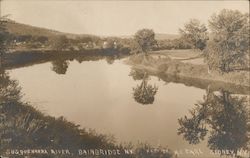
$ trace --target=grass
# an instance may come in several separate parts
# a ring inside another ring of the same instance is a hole
[[[202,54],[201,53],[200,51],[197,51],[189,49],[184,49],[182,50],[166,50],[154,51],[150,53],[153,55],[163,55],[167,56],[165,55],[175,58],[184,59],[188,59],[198,57]]]
[[[205,65],[203,58],[200,51],[188,49],[185,49],[181,50],[168,50],[154,51],[150,53],[150,57],[151,56],[155,58],[161,58],[170,57],[171,59],[178,60],[185,63],[189,63],[197,65]]]
[[[249,71],[235,71],[228,73],[223,73],[223,74],[216,71],[208,72],[208,66],[205,64],[199,64],[191,62],[187,62],[188,60],[193,61],[195,56],[199,59],[202,60],[199,56],[200,56],[200,52],[195,52],[188,50],[169,50],[171,51],[152,52],[147,56],[146,57],[140,54],[138,55],[131,56],[129,60],[128,59],[128,64],[132,65],[136,67],[140,67],[151,71],[155,71],[156,73],[160,73],[173,75],[181,77],[186,77],[204,80],[219,81],[244,86],[249,86],[250,80],[250,78]],[[169,56],[177,56],[183,58],[181,59],[174,59]],[[155,57],[156,53],[158,55],[164,55],[164,57]],[[176,52],[176,55],[174,55],[174,52]]]

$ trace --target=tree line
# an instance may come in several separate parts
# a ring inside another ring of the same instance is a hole
[[[201,51],[207,64],[210,69],[218,70],[222,72],[229,72],[238,69],[244,69],[249,68],[249,34],[250,30],[249,23],[249,15],[236,10],[230,10],[224,9],[217,14],[213,14],[208,21],[208,26],[207,26],[196,19],[192,19],[185,24],[183,28],[179,29],[180,34],[180,38],[171,40],[160,40],[156,41],[154,31],[151,29],[143,29],[139,30],[135,33],[134,38],[122,38],[114,37],[102,38],[95,36],[80,36],[73,39],[69,38],[65,35],[58,35],[50,38],[42,36],[40,37],[34,37],[30,35],[16,36],[11,35],[6,31],[5,22],[2,18],[0,21],[0,55],[2,60],[3,56],[6,51],[6,46],[14,39],[17,41],[23,41],[28,43],[27,45],[33,48],[43,46],[53,50],[57,50],[61,51],[66,50],[79,50],[101,48],[111,50],[115,49],[119,51],[120,49],[127,48],[131,49],[131,54],[136,54],[140,53],[147,54],[150,50],[171,49],[195,49]]]
[[[185,48],[190,48],[202,51],[205,61],[208,65],[209,69],[219,70],[221,72],[229,72],[239,68],[243,69],[246,68],[246,64],[249,68],[249,34],[250,30],[249,23],[249,14],[244,14],[237,10],[230,10],[224,9],[217,14],[213,14],[208,21],[208,27],[196,19],[192,19],[184,25],[184,28],[179,29],[180,34],[181,36],[179,40]],[[156,42],[155,38],[155,34],[153,30],[149,29],[142,29],[137,32],[134,36],[134,44],[131,48],[133,53],[142,53],[147,54],[149,50],[153,50],[158,47],[161,42]],[[170,49],[179,47],[174,47],[169,47]]]

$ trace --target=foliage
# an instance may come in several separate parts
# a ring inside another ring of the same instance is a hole
[[[208,139],[208,145],[211,150],[227,150],[234,151],[235,155],[239,149],[246,148],[249,139],[248,134],[249,124],[249,112],[247,106],[246,98],[242,97],[233,96],[227,91],[221,90],[218,96],[208,90],[206,96],[204,96],[204,101],[200,102],[196,104],[194,109],[190,110],[191,118],[186,116],[180,119],[179,120],[180,127],[178,130],[178,134],[183,135],[184,139],[188,141],[191,144],[196,144],[203,140],[204,140],[205,136],[210,132]]]
[[[79,149],[101,149],[105,150],[120,149],[121,151],[124,149],[131,149],[135,151],[132,155],[124,154],[111,156],[114,158],[140,158],[153,157],[172,158],[172,152],[168,149],[164,149],[164,151],[155,151],[149,153],[146,151],[155,149],[150,146],[142,144],[134,147],[132,146],[126,147],[123,145],[116,145],[113,136],[110,136],[96,133],[94,130],[82,128],[78,125],[73,124],[62,117],[56,118],[49,116],[47,116],[28,104],[21,101],[21,89],[19,86],[17,81],[11,80],[5,71],[1,71],[0,76],[0,139],[1,137],[0,146],[0,153],[4,154],[7,148],[8,149],[69,149],[73,155],[52,155],[38,155],[29,154],[29,156],[41,158],[43,157],[58,158],[73,157],[75,158],[82,157],[77,154]],[[106,155],[102,156],[91,156],[90,154],[89,158],[103,158],[107,157]],[[19,155],[15,155],[15,157],[19,157]],[[3,156],[9,156],[8,154]],[[22,158],[24,155],[20,155]]]
[[[4,18],[0,17],[0,68],[2,63],[2,62],[5,52],[6,54],[7,46],[7,40],[9,35],[7,31],[6,30],[6,22]]]
[[[192,45],[184,39],[183,40],[183,36],[182,38],[172,39],[173,40],[168,39],[164,40],[158,40],[157,43],[157,47],[152,48],[155,50],[164,50],[179,49],[191,49],[192,47]]]
[[[54,37],[51,41],[51,47],[55,50],[61,51],[67,49],[69,46],[69,42],[68,38],[64,35],[62,35]]]
[[[137,87],[133,88],[133,94],[134,98],[138,103],[143,104],[152,104],[154,101],[154,97],[158,90],[159,89],[155,86],[151,86],[153,85],[148,84],[148,79],[149,79],[147,74],[146,73],[145,71],[144,74],[141,84],[136,86]]]
[[[67,121],[64,117],[56,118],[46,116],[28,104],[22,102],[21,99],[22,96],[20,87],[18,85],[17,81],[11,80],[6,72],[2,71],[0,74],[0,129],[0,151],[2,154],[2,150],[8,148],[55,148],[72,148],[76,149],[85,148],[103,148],[114,147],[113,140],[109,137],[104,135],[98,134],[92,130],[80,129],[79,126]],[[4,142],[4,140],[9,140],[10,139],[11,141]]]
[[[136,67],[148,70],[149,72],[153,72],[157,73],[159,72],[165,74],[174,75],[181,78],[192,78],[198,80],[208,81],[212,82],[221,81],[225,83],[237,84],[243,86],[249,86],[250,79],[249,76],[249,72],[247,71],[235,71],[227,73],[222,74],[216,71],[212,71],[212,73],[208,73],[207,68],[208,70],[207,65],[198,65],[186,62],[181,62],[183,61],[176,59],[178,60],[171,59],[167,57],[165,58],[153,58],[151,55],[147,56],[147,63],[143,58],[143,54],[137,54],[129,57],[127,61],[127,63]],[[187,56],[185,54],[191,52],[189,51],[181,51],[183,52],[183,56]],[[170,52],[175,54],[178,50],[174,50]]]
[[[134,41],[131,41],[129,44],[129,46],[131,50],[130,54],[138,54],[143,52],[141,47],[138,42]]]
[[[148,53],[148,51],[150,51],[153,47],[154,46],[158,43],[157,42],[155,39],[155,34],[153,30],[149,29],[143,29],[138,31],[137,31],[134,37],[134,41],[135,41],[133,50],[134,48],[136,51],[137,52],[144,53]]]
[[[112,65],[117,57],[113,56],[106,56],[105,59],[108,64]]]
[[[139,158],[169,158],[173,157],[174,154],[168,149],[161,147],[157,148],[153,148],[151,145],[143,143],[139,143],[136,148],[135,152],[136,154],[136,158],[138,157]]]
[[[88,35],[86,36],[82,36],[72,39],[69,40],[70,46],[75,46],[80,50],[82,50],[86,48],[93,48],[97,47],[97,44],[100,48],[101,47],[101,43],[102,44],[99,37],[92,36],[88,36]]]
[[[52,68],[51,69],[58,74],[66,74],[68,67],[69,63],[67,61],[63,60],[59,60],[61,59],[53,61],[52,62]]]
[[[179,30],[183,39],[184,39],[193,46],[193,48],[199,49],[202,50],[206,47],[206,43],[208,39],[208,35],[206,26],[199,21],[200,20],[195,19],[191,19],[189,22],[184,25],[184,28]]]
[[[41,43],[44,43],[48,41],[48,37],[44,36],[38,36],[34,38],[34,41],[37,41]]]
[[[130,76],[135,80],[142,80],[146,77],[147,79],[149,76],[149,75],[143,71],[142,71],[132,68],[129,75]]]
[[[231,70],[233,66],[245,66],[249,57],[249,40],[250,36],[249,34],[250,30],[249,23],[249,15],[241,13],[242,12],[232,10],[228,10],[224,9],[218,14],[214,14],[209,21],[209,26],[212,32],[213,37],[209,43],[207,48],[204,54],[205,60],[208,64],[211,69],[217,69],[223,72],[227,72]]]
[[[10,80],[10,78],[6,72],[3,71],[5,70],[0,69],[0,100],[0,105],[7,103],[10,103],[16,101],[20,101],[21,97],[20,90],[21,92],[21,88],[17,86],[17,81],[13,80]]]

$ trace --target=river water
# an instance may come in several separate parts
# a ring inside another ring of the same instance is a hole
[[[50,62],[14,69],[9,71],[11,78],[18,80],[19,84],[22,88],[22,93],[24,94],[23,101],[28,102],[47,115],[58,117],[63,116],[68,120],[85,128],[90,128],[95,130],[99,133],[114,135],[118,143],[131,142],[135,144],[139,142],[145,142],[157,146],[161,145],[167,147],[179,153],[184,152],[183,157],[192,157],[194,153],[188,152],[198,149],[204,153],[202,157],[213,157],[209,152],[207,138],[196,145],[190,145],[182,136],[177,134],[179,126],[178,119],[183,118],[185,115],[190,116],[189,110],[194,108],[195,104],[202,101],[207,90],[190,86],[186,86],[182,83],[166,82],[160,78],[155,76],[147,76],[146,83],[152,87],[158,87],[151,102],[142,104],[134,99],[134,90],[141,85],[145,77],[139,79],[135,79],[132,74],[133,70],[129,65],[124,64],[124,59],[111,62],[105,60],[77,62],[79,61]]]

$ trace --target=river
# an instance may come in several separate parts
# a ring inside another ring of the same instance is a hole
[[[95,130],[100,133],[113,135],[119,143],[131,142],[135,144],[142,141],[157,146],[165,146],[179,153],[184,152],[184,157],[194,156],[191,152],[199,149],[205,154],[201,157],[213,157],[210,152],[206,135],[205,140],[195,145],[190,145],[182,136],[177,134],[180,125],[178,119],[183,118],[185,115],[190,116],[189,110],[195,107],[195,104],[204,100],[204,96],[207,94],[207,90],[191,86],[187,86],[181,83],[167,82],[156,76],[149,76],[142,73],[143,77],[137,79],[133,72],[132,67],[123,63],[125,59],[108,62],[107,60],[89,61],[85,61],[79,62],[75,60],[70,61],[48,62],[31,66],[9,70],[10,78],[18,80],[19,84],[22,88],[23,97],[23,101],[29,103],[47,115],[58,117],[63,116],[68,120],[85,128],[90,128]],[[136,101],[134,95],[136,87],[140,87],[145,79],[147,85],[151,85],[151,88],[155,88],[155,93],[149,102],[145,102]]]

